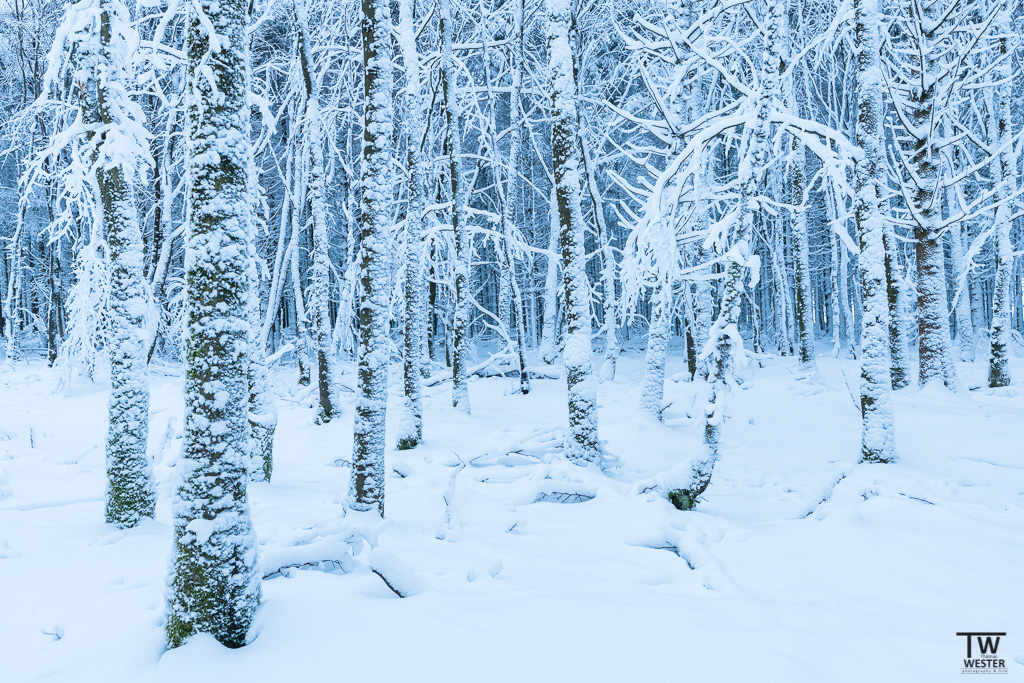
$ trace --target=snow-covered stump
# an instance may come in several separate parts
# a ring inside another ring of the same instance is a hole
[[[585,269],[584,236],[582,205],[581,151],[579,141],[577,95],[572,48],[570,37],[571,6],[568,0],[546,0],[546,27],[551,83],[551,102],[553,170],[563,270],[563,292],[566,316],[566,332],[563,356],[567,383],[570,437],[567,443],[567,456],[574,461],[590,462],[599,459],[600,446],[598,436],[596,388],[592,372],[591,324],[589,302],[589,286]]]
[[[698,497],[704,493],[710,484],[714,466],[718,458],[719,423],[712,425],[708,423],[700,452],[691,462],[688,470],[677,471],[682,477],[675,479],[668,478],[664,483],[668,500],[677,509],[681,511],[689,511],[696,507]],[[713,404],[714,400],[712,396],[709,400],[709,405]],[[712,386],[710,391],[714,392],[716,388]]]
[[[194,634],[208,632],[227,647],[242,647],[261,597],[255,533],[251,524],[247,492],[248,471],[247,398],[249,268],[247,246],[250,216],[249,168],[250,160],[246,27],[249,4],[243,0],[199,0],[189,6],[187,105],[187,139],[189,175],[189,221],[186,241],[187,316],[189,331],[186,346],[186,402],[182,478],[173,505],[174,541],[167,595],[166,639],[168,648],[178,647]],[[216,39],[211,39],[207,25],[217,27]]]
[[[411,568],[396,557],[391,551],[378,546],[372,549],[369,554],[369,566],[371,571],[382,579],[389,589],[402,598],[408,598],[428,590],[429,586]]]
[[[365,122],[363,141],[361,237],[358,370],[356,414],[354,419],[351,482],[351,506],[357,510],[384,513],[385,468],[385,424],[387,400],[389,342],[387,338],[390,254],[388,233],[391,216],[393,150],[390,145],[393,128],[393,69],[390,52],[391,25],[389,4],[384,0],[366,0],[363,4],[363,43]]]

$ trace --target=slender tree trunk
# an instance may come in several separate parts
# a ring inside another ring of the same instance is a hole
[[[839,251],[842,247],[839,243],[838,237],[833,230],[829,230],[829,238],[831,250],[829,306],[830,316],[830,329],[832,341],[831,357],[838,358],[841,350],[841,336],[842,316],[839,304],[839,280],[838,276],[839,256]]]
[[[997,81],[992,97],[993,125],[995,137],[993,146],[1000,150],[992,164],[992,178],[996,186],[995,199],[999,203],[995,210],[993,230],[995,241],[996,265],[988,374],[988,385],[993,388],[1008,386],[1011,380],[1009,361],[1012,340],[1011,317],[1011,285],[1014,269],[1014,256],[1011,238],[1012,208],[1009,202],[1017,190],[1017,161],[1014,154],[1010,98],[1013,77],[1009,41],[1013,31],[1011,4],[1006,0],[1001,0],[993,30],[998,36],[998,54],[1003,60],[996,69],[995,77]]]
[[[932,43],[938,38],[936,32],[923,30],[913,37],[915,51],[921,53],[912,58],[914,72],[910,74],[916,90],[909,95],[914,108],[909,112],[914,124],[912,158],[914,166],[913,193],[910,210],[915,222],[918,309],[919,381],[921,385],[938,380],[953,389],[956,384],[956,368],[952,357],[948,315],[941,207],[937,193],[941,191],[940,167],[942,163],[939,135],[946,125],[938,98],[944,86],[937,87],[933,82],[944,68],[941,46]],[[921,15],[914,21],[941,23],[942,3],[937,1],[920,9]]]
[[[585,167],[587,188],[591,201],[598,229],[597,237],[601,251],[601,266],[600,275],[603,292],[602,303],[604,322],[605,351],[603,363],[600,370],[600,381],[609,381],[614,379],[617,361],[621,348],[617,332],[619,325],[619,305],[615,287],[616,261],[611,242],[612,238],[604,217],[604,209],[597,181],[596,169],[586,135],[581,133],[582,159]]]
[[[661,421],[662,417],[666,363],[668,347],[671,335],[671,325],[673,305],[673,287],[671,282],[659,282],[652,294],[652,310],[650,318],[649,331],[641,398],[641,409]]]
[[[559,245],[561,249],[563,269],[563,292],[566,315],[566,337],[563,355],[567,383],[570,437],[566,445],[568,458],[578,462],[596,461],[599,457],[598,425],[596,388],[592,374],[591,324],[589,304],[589,286],[585,269],[585,252],[582,210],[582,169],[578,124],[578,98],[572,48],[575,23],[569,0],[547,0],[547,39],[551,84],[552,150],[559,226]]]
[[[898,254],[896,250],[896,239],[893,225],[887,222],[884,227],[883,237],[885,252],[885,266],[887,297],[889,312],[889,336],[891,385],[893,390],[899,390],[909,386],[911,376],[909,350],[907,338],[906,307],[905,303],[906,297],[905,289],[899,271]]]
[[[557,261],[553,254],[558,253],[559,217],[556,188],[552,187],[551,198],[549,205],[550,225],[548,249],[551,255],[547,256],[541,341],[539,351],[542,361],[547,364],[552,364],[557,356],[558,276],[558,270]]]
[[[499,249],[499,259],[501,266],[499,277],[499,318],[514,346],[512,351],[517,360],[521,394],[528,394],[531,388],[525,355],[525,314],[517,274],[517,265],[512,246],[512,232],[516,217],[516,210],[521,202],[519,190],[518,168],[521,160],[522,122],[521,114],[522,76],[525,38],[523,22],[523,0],[513,0],[513,13],[510,98],[509,156],[505,172],[505,189],[503,195],[499,193],[501,201],[501,223],[502,243]],[[485,75],[487,82],[492,146],[497,154],[497,134],[494,112],[494,104],[497,98],[491,86],[490,61],[487,55],[487,42],[485,38],[483,45]],[[485,5],[481,4],[485,24],[487,19]]]
[[[302,240],[303,215],[301,198],[304,194],[304,185],[301,181],[297,181],[294,197],[297,203],[293,208],[292,217],[292,240],[290,254],[291,280],[294,305],[294,312],[296,355],[299,368],[299,374],[298,385],[303,386],[309,386],[311,379],[310,356],[310,341],[306,324],[307,316],[303,293],[300,263],[300,252]]]
[[[814,309],[809,261],[810,249],[807,227],[807,218],[805,210],[796,210],[792,218],[794,258],[795,262],[794,274],[795,318],[798,343],[798,365],[802,373],[817,374],[817,369],[815,354]],[[802,147],[797,147],[791,157],[789,176],[789,189],[794,204],[803,201],[804,186],[803,161]],[[793,145],[797,146],[795,139]]]
[[[466,187],[462,175],[461,110],[456,91],[456,73],[452,54],[453,28],[452,0],[440,0],[439,13],[441,40],[441,82],[446,130],[446,139],[449,156],[449,177],[452,202],[452,222],[455,246],[454,278],[455,282],[455,309],[453,321],[453,377],[452,406],[463,412],[470,413],[470,400],[468,386],[469,341],[471,309],[470,257],[472,249],[472,239],[465,214],[466,200]]]
[[[708,346],[714,315],[714,302],[711,267],[707,266],[699,275],[694,287],[695,346],[697,355],[696,364],[696,374],[707,380],[709,369],[705,354],[709,352]],[[705,263],[709,260],[711,255],[700,245],[697,258],[699,263]]]
[[[957,269],[956,280],[963,283],[963,290],[955,303],[956,340],[960,360],[964,362],[974,362],[976,354],[976,341],[973,323],[971,318],[970,303],[969,277],[968,269],[970,264],[965,262],[962,238],[962,225],[956,225],[950,229],[952,260]]]
[[[393,70],[390,52],[391,31],[390,6],[386,0],[362,0],[362,24],[365,122],[363,134],[360,294],[357,404],[354,426],[352,477],[352,507],[357,510],[375,510],[383,516],[385,484],[385,424],[388,390],[388,346],[387,331],[389,295],[389,264],[388,233],[391,214],[393,151],[390,146],[393,129]]]
[[[274,464],[273,453],[274,439],[278,422],[278,410],[270,389],[269,372],[266,356],[266,345],[261,328],[261,309],[260,282],[256,248],[257,229],[256,220],[250,220],[247,227],[246,244],[247,254],[248,298],[246,304],[246,314],[249,325],[248,335],[249,349],[247,376],[249,394],[248,399],[248,422],[250,445],[250,457],[249,470],[252,481],[270,482]],[[248,206],[256,207],[258,187],[258,174],[251,156],[248,171]],[[250,70],[246,79],[251,81],[251,59],[245,59]]]
[[[794,275],[793,282],[795,329],[797,337],[797,354],[799,371],[805,375],[817,375],[817,368],[815,354],[815,307],[810,267],[810,247],[806,209],[802,207],[791,212],[791,224],[793,237]],[[791,204],[798,207],[804,203],[806,157],[803,146],[797,139],[792,138],[789,159],[788,188]],[[787,61],[795,58],[796,49],[793,43],[793,35],[800,30],[802,3],[787,0],[787,19],[782,26],[782,39]],[[794,74],[790,73],[784,85],[786,107],[795,115],[799,115],[799,104],[796,94]]]
[[[422,440],[422,378],[425,365],[423,356],[426,330],[426,278],[424,273],[422,233],[426,200],[426,182],[429,170],[422,147],[426,129],[426,102],[422,93],[421,68],[413,21],[415,0],[401,0],[399,32],[407,78],[408,121],[406,125],[409,173],[408,206],[406,217],[406,254],[404,290],[405,306],[404,363],[403,367],[404,389],[403,417],[396,444],[400,450],[415,448]]]
[[[296,0],[295,11],[299,33],[298,46],[306,97],[304,117],[302,122],[303,142],[302,147],[309,159],[308,197],[313,221],[313,249],[311,269],[310,306],[312,310],[313,344],[317,368],[318,402],[317,423],[328,423],[337,412],[334,388],[335,357],[332,351],[332,333],[329,310],[330,300],[330,246],[326,190],[326,172],[323,147],[323,136],[320,109],[320,82],[313,70],[313,63],[306,6],[303,0]]]

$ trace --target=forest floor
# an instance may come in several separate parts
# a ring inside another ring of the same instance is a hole
[[[159,493],[156,520],[123,532],[103,523],[106,387],[79,382],[55,395],[56,372],[34,362],[0,374],[0,676],[1,681],[438,681],[474,683],[508,681],[960,681],[966,631],[1005,632],[998,650],[1013,680],[1024,676],[1024,390],[1024,361],[1014,360],[1015,386],[997,391],[983,389],[984,363],[960,365],[965,390],[909,389],[895,394],[898,464],[860,466],[856,361],[820,359],[818,381],[797,380],[791,358],[767,359],[741,372],[746,382],[733,398],[714,480],[696,511],[678,512],[651,487],[661,473],[687,459],[699,445],[705,384],[684,381],[682,358],[670,357],[663,425],[638,412],[643,352],[629,351],[620,360],[618,378],[599,387],[600,434],[617,468],[577,468],[551,453],[567,420],[562,380],[535,380],[532,394],[520,396],[509,378],[473,379],[471,416],[451,411],[450,381],[426,390],[425,443],[414,451],[388,453],[387,514],[376,543],[390,553],[370,553],[351,537],[365,527],[345,512],[354,394],[344,391],[342,416],[324,427],[313,424],[312,389],[296,387],[294,368],[273,373],[280,411],[273,481],[248,488],[264,571],[263,598],[248,647],[228,651],[206,635],[165,653],[162,622],[171,533],[170,505],[180,447],[183,404],[180,369],[162,364],[153,368],[151,442]],[[370,555],[400,589],[417,594],[400,600],[369,567]],[[389,443],[397,426],[400,382],[392,381]],[[340,380],[351,389],[355,381],[350,365]]]

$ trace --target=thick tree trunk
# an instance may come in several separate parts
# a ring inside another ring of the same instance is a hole
[[[188,465],[174,503],[174,543],[166,625],[167,647],[177,647],[194,634],[206,631],[227,647],[243,646],[261,596],[256,536],[251,523],[247,491],[249,457],[247,425],[249,323],[247,313],[249,293],[250,149],[249,138],[247,20],[249,3],[245,0],[199,0],[189,7],[188,28],[187,143],[190,185],[188,195],[190,220],[186,241],[187,318],[189,329],[186,352],[184,456]],[[219,48],[214,50],[204,21],[217,27]]]
[[[147,375],[145,339],[147,301],[143,267],[144,248],[130,175],[120,164],[108,161],[129,150],[111,148],[116,143],[104,135],[98,142],[95,177],[101,214],[95,218],[102,222],[108,248],[110,280],[107,317],[111,388],[106,452],[107,485],[105,520],[122,527],[134,527],[141,518],[154,516],[156,496],[148,452],[149,412],[150,395]],[[97,89],[85,98],[83,117],[87,122],[111,126],[119,124],[128,100],[122,81],[124,55],[117,55],[122,38],[115,33],[114,23],[125,20],[128,11],[121,4],[100,0],[99,54],[95,55],[97,72],[89,85]]]
[[[854,0],[858,87],[858,108],[856,140],[864,155],[855,166],[855,190],[854,216],[860,243],[859,267],[862,295],[861,376],[860,390],[861,424],[861,460],[865,462],[891,462],[894,458],[894,421],[892,408],[889,343],[889,312],[885,273],[884,218],[881,211],[881,193],[887,182],[884,160],[884,140],[881,125],[884,113],[879,50],[881,24],[876,0]]]
[[[919,357],[919,381],[921,385],[938,380],[953,389],[956,385],[956,373],[952,358],[948,316],[944,250],[941,235],[937,230],[919,226],[915,229],[917,266]]]

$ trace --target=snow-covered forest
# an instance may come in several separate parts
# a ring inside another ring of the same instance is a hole
[[[640,678],[753,681],[956,680],[961,673],[1024,673],[1024,544],[1024,5],[1007,0],[0,0],[0,680],[137,680],[622,681]],[[1002,636],[999,647],[966,652],[963,632]]]

